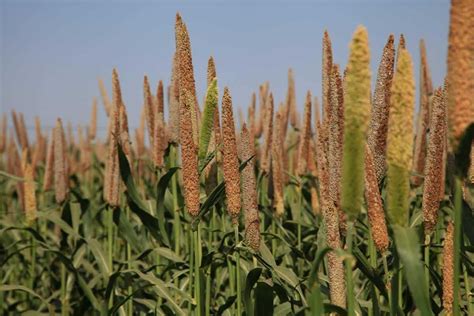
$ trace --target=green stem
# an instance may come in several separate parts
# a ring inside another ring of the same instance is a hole
[[[211,302],[211,269],[209,269],[209,271],[206,275],[206,291],[205,296],[206,294],[205,301],[205,314],[206,316],[210,316]],[[213,235],[215,220],[214,218],[215,208],[212,208],[210,212],[210,218],[211,218],[208,235],[208,246],[209,252],[212,247],[213,241]]]
[[[176,173],[172,178],[172,191],[173,203],[174,225],[174,239],[175,243],[174,244],[175,251],[179,256],[180,252],[180,233],[181,229],[179,211],[178,212],[179,207],[178,202],[178,174]],[[173,145],[171,148],[170,157],[170,161],[173,167],[177,166],[176,165],[177,157],[177,147]]]
[[[355,308],[354,285],[352,273],[352,254],[354,222],[352,221],[348,221],[347,228],[347,237],[346,235],[347,250],[351,257],[346,258],[345,263],[346,272],[347,288],[347,310],[349,316],[355,315]]]
[[[388,265],[387,260],[387,256],[386,251],[382,256],[383,265],[384,273],[384,274],[387,278],[389,275]],[[388,305],[390,309],[391,307],[392,295],[392,291],[388,291]],[[387,282],[389,281],[388,279]]]
[[[194,297],[193,288],[194,282],[193,284],[194,276],[194,248],[195,248],[194,243],[194,234],[192,231],[191,225],[190,223],[189,232],[189,241],[190,239],[189,248],[189,286],[188,288],[190,297]]]
[[[195,247],[195,265],[194,270],[195,276],[194,274],[195,290],[195,295],[197,307],[196,308],[196,316],[200,316],[202,311],[201,297],[200,274],[201,250],[200,225],[199,223],[197,229],[194,233]]]
[[[236,251],[236,274],[237,294],[237,315],[241,315],[241,291],[240,272],[240,254],[238,248],[237,250],[237,246],[239,242],[239,235],[238,224],[237,224],[235,225],[234,226],[235,235]]]
[[[424,260],[424,267],[425,277],[427,284],[428,292],[430,288],[430,276],[429,272],[430,260],[430,247],[431,239],[430,235],[426,235],[425,238]]]
[[[372,236],[373,235],[369,232],[368,250],[369,262],[372,268],[376,269],[377,263],[377,256],[375,247],[374,242]],[[373,316],[374,314],[374,307],[377,303],[376,301],[378,298],[378,292],[374,285],[372,283],[371,287],[371,291],[373,291],[374,295],[373,300],[372,307],[369,307],[368,312],[368,316]]]
[[[126,255],[127,265],[128,269],[132,269],[131,258],[132,258],[131,253],[131,248],[130,244],[126,241]],[[128,315],[131,316],[133,315],[133,296],[128,302]],[[130,221],[130,211],[128,207],[126,209],[126,216],[128,221]],[[130,285],[127,290],[128,291],[128,295],[131,295],[133,292],[133,287]]]
[[[460,315],[460,281],[459,283],[460,275],[460,263],[461,241],[462,221],[461,217],[462,207],[462,183],[460,177],[455,177],[454,200],[454,275],[453,308],[453,314],[456,316]]]
[[[107,236],[108,248],[107,246],[108,252],[108,263],[110,270],[110,274],[114,273],[113,272],[113,209],[110,207],[108,207],[107,212]],[[113,305],[113,294],[112,294],[108,303],[110,309]]]
[[[31,252],[31,257],[30,276],[30,287],[33,291],[34,289],[34,282],[36,266],[36,240],[32,235],[31,237],[31,241],[32,245]]]

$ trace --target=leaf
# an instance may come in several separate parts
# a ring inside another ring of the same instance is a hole
[[[166,230],[164,225],[165,223],[165,216],[164,218],[165,210],[164,203],[166,190],[170,181],[172,177],[176,172],[180,168],[174,167],[168,170],[160,179],[157,186],[156,209],[157,214],[158,218],[158,222],[161,236],[163,237],[163,241],[165,245],[170,246],[169,238]]]
[[[421,258],[420,247],[417,234],[415,228],[410,228],[402,227],[398,225],[394,225],[393,229],[395,236],[395,240],[397,251],[404,266],[405,276],[411,293],[419,310],[423,316],[431,315],[430,298],[428,290],[426,286],[426,281]]]
[[[253,268],[247,275],[246,279],[246,283],[244,293],[244,306],[246,311],[246,315],[249,316],[253,316],[253,303],[251,299],[251,292],[254,286],[258,280],[261,274],[262,270],[262,268]]]
[[[49,306],[48,302],[41,296],[32,290],[24,286],[20,285],[8,284],[3,284],[5,285],[0,285],[0,292],[20,291],[26,292],[35,297],[41,300],[45,305]]]
[[[273,315],[273,311],[274,305],[273,307],[274,292],[271,286],[264,282],[258,282],[256,287],[254,291],[255,305],[254,311],[254,315]]]
[[[113,219],[115,223],[118,227],[119,232],[132,247],[136,251],[142,252],[143,246],[142,242],[136,233],[131,223],[124,215],[120,208],[113,209]]]
[[[237,296],[235,295],[231,296],[229,296],[223,305],[220,306],[216,314],[218,315],[222,315],[224,311],[228,309],[229,307],[233,305],[235,301]]]
[[[375,285],[382,295],[388,300],[388,295],[385,284],[382,277],[379,275],[377,273],[367,260],[358,247],[354,247],[352,252],[354,256],[357,260],[357,266],[365,276],[367,276],[374,286]]]
[[[159,247],[152,250],[161,256],[171,261],[176,262],[184,262],[183,258],[182,258],[173,251],[171,249],[162,247]]]

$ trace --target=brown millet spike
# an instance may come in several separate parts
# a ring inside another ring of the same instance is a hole
[[[430,100],[433,90],[429,68],[426,55],[426,50],[424,41],[420,40],[420,57],[421,61],[420,66],[420,108],[417,119],[417,129],[415,139],[413,170],[416,174],[424,175],[427,146],[427,133],[430,126]],[[414,186],[420,186],[424,179],[420,176],[413,176],[411,180]]]
[[[171,76],[171,80],[169,90],[169,97],[168,101],[169,111],[168,127],[170,132],[170,141],[176,144],[179,142],[179,127],[180,123],[179,115],[180,111],[179,94],[178,69],[178,56],[177,51],[174,55],[173,59]]]
[[[259,117],[256,123],[257,123],[255,131],[255,136],[256,138],[260,138],[260,137],[264,131],[265,120],[266,112],[266,97],[267,99],[265,85],[260,85],[259,88]]]
[[[457,151],[458,144],[467,127],[474,122],[474,25],[474,1],[470,0],[452,0],[450,15],[450,25],[448,55],[448,99],[449,139],[453,150]]]
[[[328,119],[329,114],[330,100],[329,102],[331,92],[330,91],[330,84],[332,68],[333,61],[332,50],[332,46],[330,38],[327,30],[324,31],[322,46],[323,44],[322,61],[322,91],[323,125],[327,126],[329,118]]]
[[[94,96],[92,106],[90,123],[89,130],[89,138],[90,140],[94,140],[96,138],[97,132],[97,100]]]
[[[143,91],[144,95],[145,113],[146,120],[148,131],[149,141],[150,139],[151,148],[154,143],[153,137],[154,137],[155,112],[153,108],[153,98],[147,76],[144,76]]]
[[[272,145],[271,149],[271,153],[272,159],[271,158],[272,175],[274,194],[274,204],[277,216],[280,217],[284,214],[284,198],[283,159],[283,150],[282,138],[278,135],[281,135],[282,131],[282,127],[283,121],[281,115],[281,111],[277,111],[275,116],[275,120]]]
[[[372,102],[371,116],[369,126],[367,142],[372,152],[377,179],[379,183],[385,174],[386,166],[385,160],[386,154],[387,140],[388,122],[390,106],[391,88],[394,71],[395,50],[394,47],[394,37],[391,33],[384,48],[378,71],[376,86],[373,97]]]
[[[165,133],[165,128],[163,119],[158,115],[155,118],[154,130],[153,145],[153,160],[156,167],[160,168],[164,167],[164,153],[167,147]]]
[[[322,123],[321,120],[321,113],[319,100],[317,96],[316,95],[313,99],[314,114],[315,122],[314,120],[315,124],[314,126],[317,126],[318,123]],[[317,133],[317,131],[314,132]]]
[[[225,184],[225,189],[227,200],[227,207],[229,214],[232,218],[233,224],[237,224],[241,206],[240,203],[240,183],[239,164],[237,155],[237,151],[235,131],[235,127],[233,115],[232,101],[229,90],[226,86],[224,90],[222,102],[222,135],[223,141],[222,145],[223,157],[223,174],[226,185]]]
[[[46,158],[46,163],[43,181],[43,191],[47,191],[51,189],[53,184],[54,174],[54,127],[51,131],[50,137],[48,143]]]
[[[7,145],[7,117],[6,113],[3,113],[2,117],[0,133],[0,153],[2,153],[6,151]]]
[[[22,148],[26,148],[29,149],[28,133],[27,131],[23,113],[20,112],[19,115],[19,121],[21,130],[22,144],[23,144]]]
[[[291,125],[295,128],[298,126],[298,115],[296,105],[296,100],[295,83],[293,71],[291,68],[288,71],[288,87],[286,107],[286,112],[284,117],[282,117],[283,121],[283,125],[281,126],[282,132],[286,134],[286,131],[289,117]]]
[[[312,97],[310,91],[307,91],[305,106],[304,115],[303,127],[301,133],[300,141],[299,146],[297,173],[298,175],[302,175],[306,173],[308,164],[310,146],[311,132],[311,124],[312,106],[311,101]],[[284,139],[282,134],[277,134],[276,136],[282,139]],[[285,127],[280,126],[281,131]],[[283,119],[282,122],[283,125]]]
[[[256,114],[256,95],[254,92],[251,99],[251,103],[248,110],[248,121],[250,137],[250,145],[251,143],[253,147],[255,143],[255,134]]]
[[[67,196],[68,190],[68,185],[66,181],[67,177],[67,170],[65,152],[65,145],[63,135],[63,129],[61,119],[58,118],[54,132],[54,175],[55,197],[56,203],[60,204],[64,202]]]
[[[11,115],[12,115],[12,119],[14,126],[15,134],[16,134],[19,145],[23,148],[24,147],[22,141],[21,129],[19,119],[17,114],[15,110],[12,110]]]
[[[423,196],[423,214],[425,235],[430,235],[436,225],[438,214],[440,199],[440,192],[442,188],[441,179],[442,181],[444,147],[445,143],[445,129],[446,111],[443,100],[443,93],[441,88],[437,88],[435,92],[432,108],[429,140],[427,152],[427,159],[425,169],[425,174]]]
[[[443,296],[442,300],[446,315],[452,315],[453,308],[454,290],[454,255],[454,227],[452,222],[449,222],[447,226],[444,242],[443,253]]]
[[[30,163],[26,163],[26,165],[23,170],[25,182],[23,183],[24,187],[24,203],[26,220],[29,226],[34,222],[37,216],[36,215],[37,210],[36,203],[35,189],[34,174],[34,169]]]
[[[176,36],[176,49],[178,56],[178,74],[180,98],[184,98],[185,90],[194,97],[193,104],[191,120],[190,122],[193,122],[193,139],[196,147],[198,146],[199,140],[198,130],[200,114],[196,92],[191,47],[189,36],[187,28],[178,12],[176,18],[175,30]]]
[[[158,115],[162,117],[162,118],[164,122],[164,87],[162,79],[161,81],[160,79],[157,87],[156,98],[157,102],[156,107],[156,111],[155,116]]]
[[[211,55],[208,60],[207,71],[207,86],[209,86],[211,84],[213,79],[217,77],[215,65],[214,59]]]
[[[124,105],[123,103],[119,110],[120,130],[120,143],[126,156],[127,156],[128,162],[130,163],[132,162],[131,158],[132,152],[130,142],[127,113]]]
[[[193,138],[193,131],[190,123],[191,119],[191,108],[193,106],[194,96],[188,92],[180,95],[180,136],[182,167],[182,172],[184,192],[185,202],[187,210],[192,217],[196,217],[199,213],[200,203],[198,164],[198,159],[197,150]]]
[[[262,170],[268,175],[270,171],[271,155],[272,141],[273,123],[273,119],[274,105],[273,96],[271,92],[268,98],[265,108],[266,110],[263,134],[264,138],[263,151],[261,154],[261,162],[260,162]]]
[[[336,249],[341,249],[341,244],[339,226],[339,221],[337,211],[334,207],[330,207],[329,194],[328,190],[329,186],[328,162],[325,149],[326,129],[320,124],[318,124],[318,129],[316,149],[318,162],[317,162],[319,181],[321,208],[326,226],[326,239],[329,247]],[[343,307],[346,305],[346,291],[343,262],[335,252],[328,252],[328,266],[329,282],[331,303]]]
[[[367,210],[370,227],[373,240],[378,251],[382,254],[388,249],[389,241],[382,200],[379,189],[375,166],[372,153],[370,148],[367,144],[366,150],[365,163],[365,188],[366,186],[365,194],[367,205]]]
[[[102,100],[107,117],[110,117],[112,110],[112,106],[109,98],[103,81],[99,77],[98,82],[99,88]]]
[[[254,251],[258,251],[260,244],[260,232],[259,228],[260,222],[258,213],[257,190],[256,180],[254,170],[255,153],[254,149],[254,145],[252,142],[251,134],[247,128],[246,124],[244,123],[242,128],[240,140],[239,152],[240,160],[243,162],[248,162],[242,171],[242,204],[245,220],[245,241]]]
[[[339,216],[339,224],[341,232],[345,232],[346,226],[346,215],[341,206],[341,192],[343,148],[344,128],[344,100],[342,84],[338,65],[334,64],[332,68],[330,80],[330,90],[329,105],[327,115],[328,147],[329,192],[329,197],[331,201],[330,205],[336,208]]]

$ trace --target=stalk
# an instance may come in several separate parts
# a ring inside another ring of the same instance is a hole
[[[238,224],[234,225],[235,236],[236,252],[236,274],[237,294],[237,315],[241,315],[241,292],[240,271],[240,254],[237,248],[238,243],[239,241],[239,237]]]
[[[453,315],[457,316],[460,315],[460,302],[459,298],[460,294],[460,263],[461,241],[461,236],[462,220],[461,216],[462,206],[462,182],[460,178],[456,176],[455,180],[454,197],[454,286],[453,297],[454,295],[453,304]]]
[[[430,275],[429,273],[430,255],[430,245],[431,239],[430,235],[426,235],[425,238],[424,258],[424,266],[425,278],[427,282],[427,287],[429,292],[430,287],[430,283],[429,279]]]
[[[180,252],[180,231],[181,233],[180,226],[181,228],[180,222],[180,218],[178,208],[179,208],[178,201],[178,182],[177,175],[172,177],[172,189],[173,203],[174,225],[174,236],[175,241],[174,248],[175,251],[179,256]],[[176,167],[177,155],[177,146],[172,145],[170,153],[170,164],[174,167]]]
[[[107,209],[107,234],[108,264],[110,268],[111,273],[112,273],[113,267],[113,219],[112,208],[109,206]],[[108,303],[110,309],[113,305],[113,296],[112,294]]]
[[[197,229],[193,234],[193,235],[195,243],[194,255],[195,253],[194,280],[194,286],[196,305],[197,303],[196,310],[196,316],[200,316],[202,311],[201,298],[200,274],[199,269],[200,269],[201,255],[200,251],[201,247],[201,245],[200,224],[199,223]]]
[[[211,270],[206,276],[206,283],[205,304],[205,314],[206,316],[210,316],[211,296]],[[210,212],[210,219],[211,219],[209,228],[208,239],[208,245],[209,249],[211,249],[213,242],[213,233],[215,225],[215,221],[214,217],[215,207],[213,207]]]
[[[352,273],[352,257],[350,257],[345,260],[346,270],[347,294],[347,310],[349,316],[355,315],[355,306],[354,285]],[[347,249],[348,253],[352,256],[353,239],[354,229],[354,221],[348,221],[347,230]]]

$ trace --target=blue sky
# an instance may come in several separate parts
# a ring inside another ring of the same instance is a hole
[[[334,61],[344,67],[348,56],[348,44],[357,25],[362,24],[368,28],[371,51],[372,74],[374,78],[383,47],[389,34],[405,34],[407,46],[413,57],[418,78],[419,52],[418,45],[420,38],[425,38],[434,84],[441,85],[445,73],[449,16],[449,0],[295,1],[95,1],[44,1],[0,0],[0,112],[15,110],[24,112],[28,125],[32,127],[34,115],[40,115],[45,125],[51,126],[57,116],[75,124],[88,122],[92,98],[99,95],[96,78],[103,77],[109,90],[112,67],[117,67],[121,79],[123,95],[128,110],[131,127],[137,127],[142,103],[142,83],[144,73],[149,76],[154,86],[159,79],[169,82],[172,55],[174,51],[174,23],[176,11],[180,12],[190,32],[197,90],[200,101],[205,91],[207,57],[213,55],[216,62],[220,91],[226,84],[230,88],[235,107],[247,108],[251,94],[263,81],[268,80],[277,102],[284,100],[287,81],[287,68],[292,67],[296,75],[297,101],[301,109],[307,89],[320,96],[321,76],[321,40],[324,29],[328,29],[333,43]],[[106,126],[105,114],[101,106],[99,114],[99,128]]]

